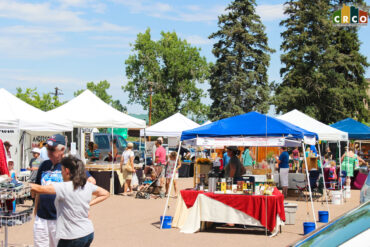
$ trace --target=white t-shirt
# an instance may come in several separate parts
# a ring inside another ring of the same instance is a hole
[[[123,159],[123,163],[124,165],[128,162],[131,157],[134,157],[134,152],[131,150],[125,150],[122,154],[121,160],[122,159]]]
[[[57,217],[56,236],[57,239],[74,239],[83,237],[88,235],[94,232],[93,224],[88,217],[88,213],[90,208],[89,204],[92,197],[92,193],[97,190],[97,186],[87,182],[82,190],[80,186],[80,188],[74,190],[72,181],[67,181],[69,182],[53,183],[54,188],[56,192],[56,198],[54,202],[56,209],[57,213]]]

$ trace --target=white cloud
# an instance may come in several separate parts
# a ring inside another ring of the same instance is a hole
[[[24,3],[6,0],[4,1],[0,1],[0,18],[5,18],[15,20],[19,20],[38,25],[42,25],[45,28],[49,28],[57,32],[84,32],[89,31],[112,32],[124,32],[130,30],[130,27],[118,25],[106,22],[96,21],[89,21],[82,18],[85,13],[78,11],[72,11],[62,7],[60,8],[53,7],[48,3]]]
[[[162,3],[145,0],[110,0],[116,3],[124,5],[129,8],[132,13],[145,14],[145,15],[162,19],[177,21],[192,22],[208,22],[212,21],[217,20],[218,16],[219,15],[225,12],[225,6],[218,5],[212,6],[191,5],[179,6],[181,5],[171,6],[172,5]]]
[[[277,4],[275,5],[259,5],[256,7],[256,11],[259,16],[261,17],[262,21],[268,21],[279,20],[283,18],[284,16],[284,8],[283,4]]]
[[[107,6],[104,4],[96,0],[58,0],[62,8],[89,8],[93,10],[96,13],[102,14],[105,13]]]
[[[208,45],[212,43],[210,39],[206,38],[196,35],[192,35],[190,36],[189,36],[185,38],[190,44],[195,45]]]
[[[135,1],[129,0],[111,0],[116,3],[125,5],[125,6],[129,7],[130,11],[134,13],[141,13],[143,12],[148,14],[149,13],[161,13],[168,12],[173,10],[171,6],[167,4],[156,2],[145,0],[133,0]]]

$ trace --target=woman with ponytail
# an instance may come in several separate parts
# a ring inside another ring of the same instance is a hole
[[[82,161],[73,156],[69,156],[61,160],[62,168],[63,183],[53,183],[50,185],[42,186],[35,184],[31,184],[32,191],[42,194],[56,194],[55,205],[57,212],[56,238],[59,239],[58,247],[71,246],[89,247],[92,242],[94,237],[94,230],[93,225],[89,218],[89,212],[90,206],[94,205],[103,201],[109,197],[109,192],[100,187],[87,182],[85,167]],[[95,199],[92,199],[92,195],[94,195]]]

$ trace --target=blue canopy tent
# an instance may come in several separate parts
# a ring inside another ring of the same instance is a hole
[[[366,140],[370,140],[370,127],[355,120],[351,118],[347,118],[345,119],[340,121],[330,125],[330,126],[340,130],[343,131],[348,132],[349,139]]]
[[[274,138],[275,142],[269,142],[264,145],[259,141],[255,145],[262,146],[283,146],[281,142],[277,138],[284,138],[284,140],[304,140],[309,144],[315,144],[315,139],[319,139],[317,133],[310,132],[288,122],[256,112],[251,112],[244,114],[224,119],[193,129],[182,132],[181,140],[183,141],[193,139],[202,138],[238,137],[249,137],[250,139],[240,139],[240,144],[245,143],[245,145],[238,145],[241,146],[255,146],[251,144],[251,137],[269,137],[269,139]],[[298,144],[294,143],[293,146]],[[289,142],[283,142],[287,144]],[[232,140],[237,140],[236,138]]]
[[[313,146],[318,138],[316,133],[310,132],[283,120],[272,117],[256,112],[251,112],[244,114],[224,119],[193,129],[182,132],[181,141],[192,142],[192,145],[205,146],[221,146],[225,145],[246,146],[297,146],[302,145],[303,150],[305,150],[304,142]],[[310,194],[312,211],[315,224],[316,226],[316,218],[312,198],[310,182],[308,184]],[[309,181],[308,169],[306,169],[307,181]],[[307,166],[307,160],[305,159],[306,168]]]

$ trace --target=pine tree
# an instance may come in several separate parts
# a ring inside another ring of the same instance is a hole
[[[281,61],[284,65],[280,71],[283,81],[277,88],[274,102],[279,113],[297,109],[325,123],[331,123],[347,117],[356,117],[360,120],[366,120],[368,116],[363,101],[367,99],[366,92],[366,82],[364,76],[365,69],[368,65],[366,58],[359,53],[360,43],[358,39],[356,28],[341,28],[333,25],[331,17],[334,9],[329,0],[319,0],[315,1],[305,0],[287,2],[285,12],[288,17],[279,24],[287,28],[282,34],[283,40],[281,47],[284,53],[281,57]]]
[[[210,119],[215,120],[240,114],[254,110],[266,113],[269,108],[269,101],[272,84],[268,82],[267,70],[269,65],[270,57],[269,53],[274,52],[267,44],[268,40],[265,32],[265,28],[255,10],[256,4],[254,0],[234,0],[226,9],[227,13],[219,16],[218,24],[219,30],[209,36],[210,39],[218,39],[213,48],[213,53],[217,59],[211,70],[210,82],[211,88],[209,89],[210,97],[213,101],[209,115]]]

